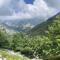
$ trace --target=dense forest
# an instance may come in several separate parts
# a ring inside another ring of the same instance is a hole
[[[0,49],[5,49],[14,50],[16,52],[20,52],[21,54],[26,56],[30,58],[35,58],[36,57],[41,58],[45,60],[59,60],[60,58],[60,13],[58,13],[58,14],[50,18],[46,21],[40,24],[35,27],[30,31],[26,33],[21,32],[17,32],[12,34],[7,33],[5,30],[6,29],[1,29],[0,27]]]

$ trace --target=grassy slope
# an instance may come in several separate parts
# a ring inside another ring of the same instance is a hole
[[[7,50],[1,50],[0,48],[0,55],[2,55],[2,57],[6,58],[8,60],[30,60],[28,58],[21,56],[21,57],[18,55],[13,55],[8,53]]]

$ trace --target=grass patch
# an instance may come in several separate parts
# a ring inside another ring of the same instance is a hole
[[[21,56],[21,57],[17,55],[13,55],[8,53],[7,50],[1,49],[0,50],[0,55],[2,55],[2,57],[6,58],[8,60],[30,60],[26,57]]]

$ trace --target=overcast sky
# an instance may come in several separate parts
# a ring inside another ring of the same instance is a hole
[[[31,0],[0,0],[0,20],[12,20],[19,19],[19,20],[23,19],[27,19],[40,18],[40,17],[43,18],[47,18],[55,14],[60,11],[60,0],[33,0],[35,1]]]

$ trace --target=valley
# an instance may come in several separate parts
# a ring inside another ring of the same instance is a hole
[[[44,60],[59,60],[60,58],[60,13],[57,13],[55,16],[51,17],[47,20],[37,25],[32,28],[29,27],[33,27],[29,24],[24,25],[25,27],[24,26],[24,30],[26,26],[27,28],[28,26],[29,31],[26,30],[27,31],[22,31],[18,30],[20,31],[15,31],[15,33],[10,34],[11,32],[11,30],[8,34],[6,30],[7,27],[4,27],[8,25],[5,24],[1,25],[0,30],[0,49],[0,54],[3,54],[3,56],[7,58],[7,60],[27,60],[37,58],[41,60],[41,59]],[[9,50],[13,50],[14,52],[18,52],[23,56],[24,55],[26,57],[28,58],[26,59],[24,57],[22,58],[18,56],[15,57],[15,55],[9,55],[9,52],[8,54],[4,54],[4,51],[6,49]],[[8,27],[9,31],[10,30],[10,26],[13,30],[16,30],[14,26],[15,25],[10,24],[12,25],[12,28],[9,24]],[[1,50],[2,49],[4,49],[4,50]]]

